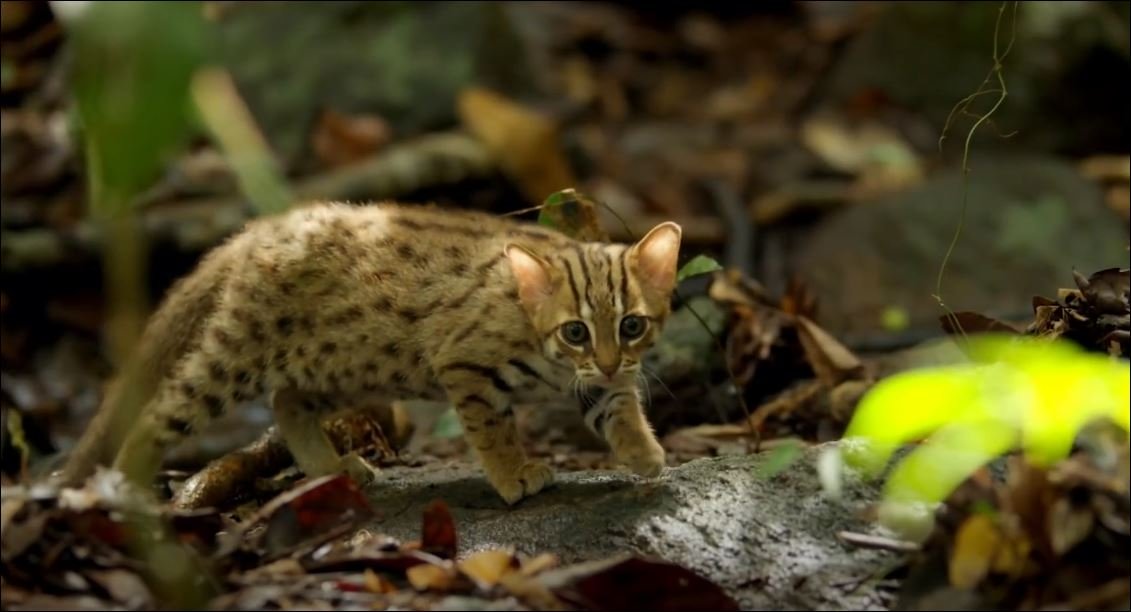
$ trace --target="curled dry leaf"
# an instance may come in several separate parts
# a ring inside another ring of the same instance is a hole
[[[1085,300],[1097,313],[1119,315],[1127,313],[1129,309],[1129,293],[1131,293],[1131,269],[1110,268],[1095,272],[1087,278],[1073,270],[1074,279]]]
[[[353,525],[373,515],[373,511],[357,483],[345,475],[331,475],[315,479],[278,496],[262,508],[247,526],[252,526],[262,519],[267,525],[263,538],[263,544],[268,558],[280,555],[298,546],[346,531]]]
[[[728,611],[739,609],[737,603],[716,584],[685,568],[672,563],[632,556],[581,564],[542,574],[542,582],[556,595],[566,601],[589,610],[613,610],[644,609],[662,612],[711,610]]]
[[[1054,553],[1061,556],[1076,546],[1091,534],[1095,516],[1092,508],[1076,508],[1069,498],[1061,498],[1056,501],[1048,515],[1048,538]]]
[[[798,335],[808,361],[822,384],[830,389],[845,380],[859,377],[863,372],[863,364],[853,353],[831,335],[805,316],[796,317]]]
[[[374,115],[347,115],[331,109],[325,109],[320,115],[312,137],[312,147],[316,155],[322,163],[331,168],[347,165],[373,155],[391,140],[391,127],[381,118]]]

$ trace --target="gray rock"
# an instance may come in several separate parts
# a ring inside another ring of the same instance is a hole
[[[1009,156],[985,153],[972,158],[966,221],[943,280],[943,297],[951,309],[977,311],[994,317],[1032,316],[1030,298],[1035,295],[1055,297],[1058,287],[1073,287],[1072,269],[1087,273],[1109,267],[1126,266],[1128,229],[1104,203],[1099,188],[1067,163],[1049,158]],[[941,330],[937,319],[943,313],[934,298],[936,275],[960,217],[964,182],[960,169],[951,169],[908,191],[842,211],[822,223],[800,246],[794,264],[822,305],[818,322],[843,341],[852,342],[851,333],[874,333],[882,330],[882,312],[889,307],[903,308],[909,315],[911,328]]]
[[[1102,150],[1124,150],[1131,128],[1126,111],[1131,91],[1120,79],[1131,65],[1127,40],[1128,15],[1127,2],[1025,2],[1017,10],[1016,41],[1003,66],[1009,96],[995,117],[1000,133],[1017,132],[1008,139],[994,135],[995,126],[984,126],[974,146],[1091,154]],[[953,105],[976,91],[992,64],[993,39],[1000,3],[917,2],[880,4],[877,18],[847,45],[820,97],[829,106],[839,105],[871,87],[886,94],[897,107],[925,116],[932,128],[918,144],[926,151],[934,151],[935,142]],[[961,156],[961,143],[972,120],[958,119],[946,152]],[[988,94],[970,110],[985,113],[998,97]],[[1011,30],[1007,10],[1000,47],[1004,50]]]
[[[521,47],[501,6],[495,3],[346,2],[234,3],[218,24],[222,55],[266,136],[289,165],[299,158],[317,113],[327,107],[344,113],[375,113],[386,119],[400,135],[455,124],[455,97],[462,88],[475,83],[514,94],[527,84],[527,71]]]
[[[445,500],[452,512],[459,536],[460,556],[490,547],[510,547],[526,554],[553,552],[567,562],[602,559],[628,551],[676,562],[720,584],[746,609],[885,609],[890,596],[876,586],[876,579],[896,559],[892,553],[851,548],[840,543],[835,534],[841,530],[868,532],[872,529],[856,515],[859,508],[877,497],[878,489],[869,483],[847,483],[841,500],[829,500],[822,494],[814,466],[815,449],[790,468],[771,478],[758,473],[768,455],[704,458],[673,468],[657,481],[646,482],[620,472],[561,473],[554,487],[507,509],[474,466],[459,462],[431,467],[386,469],[373,494],[375,506],[383,514],[370,529],[404,539],[419,539],[422,510],[435,499]]]

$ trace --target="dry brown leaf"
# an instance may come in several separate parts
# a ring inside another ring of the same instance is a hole
[[[319,160],[328,167],[333,168],[350,164],[373,155],[392,139],[391,130],[388,124],[381,118],[373,115],[348,115],[326,108],[320,115],[312,137],[312,147]]]
[[[509,593],[516,598],[528,604],[533,610],[565,610],[569,608],[544,585],[535,577],[516,572],[503,575],[499,584]]]
[[[841,383],[831,390],[828,395],[829,413],[838,423],[849,423],[862,396],[875,384],[873,380],[849,380]]]
[[[1082,173],[1090,179],[1104,181],[1131,181],[1131,156],[1123,155],[1095,155],[1081,161],[1079,166]]]
[[[443,591],[448,590],[456,584],[457,574],[450,565],[421,564],[406,569],[406,577],[413,588],[422,591],[432,590]]]
[[[991,569],[996,552],[1001,548],[1002,538],[992,519],[984,514],[974,514],[965,520],[956,534],[954,546],[949,562],[948,580],[952,586],[962,589],[972,589],[982,582]]]
[[[119,569],[109,569],[107,570],[93,570],[85,572],[86,576],[98,584],[116,601],[131,609],[140,609],[148,606],[152,600],[152,596],[144,581],[135,573],[127,570]]]
[[[855,378],[863,372],[863,365],[853,353],[831,335],[806,317],[800,316],[796,318],[798,335],[807,358],[818,378],[827,388],[831,388],[847,378]]]
[[[1084,540],[1091,533],[1094,523],[1094,515],[1091,508],[1076,508],[1068,498],[1061,498],[1056,501],[1047,516],[1047,525],[1049,541],[1054,552],[1058,555],[1062,555]]]
[[[1131,292],[1131,269],[1108,268],[1094,273],[1087,277],[1074,270],[1073,273],[1074,279],[1085,301],[1093,307],[1098,313],[1120,315],[1127,313],[1129,308],[1129,292]]]
[[[474,581],[479,588],[487,590],[499,583],[502,577],[516,570],[516,560],[512,551],[504,549],[488,549],[476,553],[458,563],[459,570]]]
[[[458,113],[464,126],[486,145],[487,149],[498,159],[502,168],[519,186],[525,197],[532,203],[540,203],[552,193],[573,186],[577,181],[560,148],[557,125],[554,121],[490,90],[479,88],[470,88],[461,92],[458,101]]]
[[[793,413],[816,399],[823,386],[817,381],[808,380],[791,387],[779,394],[773,399],[753,409],[751,419],[755,429],[761,430],[768,418]]]
[[[1131,221],[1131,187],[1125,186],[1114,186],[1108,189],[1106,193],[1106,202],[1109,208],[1119,215],[1125,222]]]
[[[854,126],[844,119],[828,116],[816,116],[802,123],[801,136],[804,144],[830,166],[840,171],[856,175],[862,190],[873,194],[897,190],[920,182],[924,175],[922,162],[915,150],[893,129],[878,123],[872,122]]]
[[[523,576],[532,576],[557,566],[559,561],[556,555],[549,553],[542,553],[534,557],[524,560],[519,571]]]
[[[24,507],[26,500],[21,497],[4,500],[0,505],[0,539],[4,535],[11,520]]]
[[[739,269],[729,269],[714,274],[707,293],[711,299],[723,305],[740,305],[752,307],[757,305],[776,306],[766,290],[758,281],[743,274]]]
[[[363,577],[364,583],[368,591],[379,594],[386,594],[396,592],[397,588],[393,583],[383,576],[374,572],[371,568],[366,568]]]

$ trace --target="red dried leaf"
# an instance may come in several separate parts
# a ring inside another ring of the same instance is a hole
[[[276,497],[261,510],[261,516],[268,517],[264,541],[269,557],[333,530],[337,531],[373,515],[372,508],[356,483],[347,475],[332,475],[314,480]]]
[[[127,543],[127,533],[124,526],[111,518],[102,510],[90,509],[80,512],[66,514],[66,520],[70,525],[73,532],[98,540],[115,548],[122,548]]]
[[[224,522],[222,516],[217,512],[205,509],[196,511],[178,511],[171,516],[171,520],[173,529],[183,543],[189,544],[199,547],[215,547],[217,534],[224,529]]]
[[[614,610],[643,609],[664,612],[713,610],[720,611],[739,610],[738,604],[717,585],[687,569],[671,563],[633,557],[600,568],[595,572],[573,577],[565,584],[553,586],[552,591],[562,599],[589,610]]]
[[[454,522],[446,503],[442,500],[435,500],[424,512],[423,519],[421,549],[424,551],[445,559],[455,559],[457,552],[457,536]]]

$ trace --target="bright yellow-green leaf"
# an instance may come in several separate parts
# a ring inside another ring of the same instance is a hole
[[[31,451],[26,439],[22,425],[22,416],[20,412],[13,408],[8,411],[8,417],[7,426],[10,436],[11,445],[16,448],[20,455],[21,478],[26,477],[26,471]]]
[[[1019,447],[1031,462],[1046,466],[1066,457],[1076,436],[1090,422],[1105,417],[1130,432],[1131,372],[1127,361],[1085,351],[1068,342],[988,335],[971,338],[964,347],[971,358],[969,362],[904,372],[881,381],[863,397],[845,434],[844,462],[872,476],[884,468],[897,448],[908,443],[926,440],[893,469],[885,490],[885,503],[940,503],[966,478],[995,457]]]
[[[881,312],[881,323],[884,329],[892,332],[905,330],[909,325],[909,315],[906,309],[899,306],[888,306]]]

